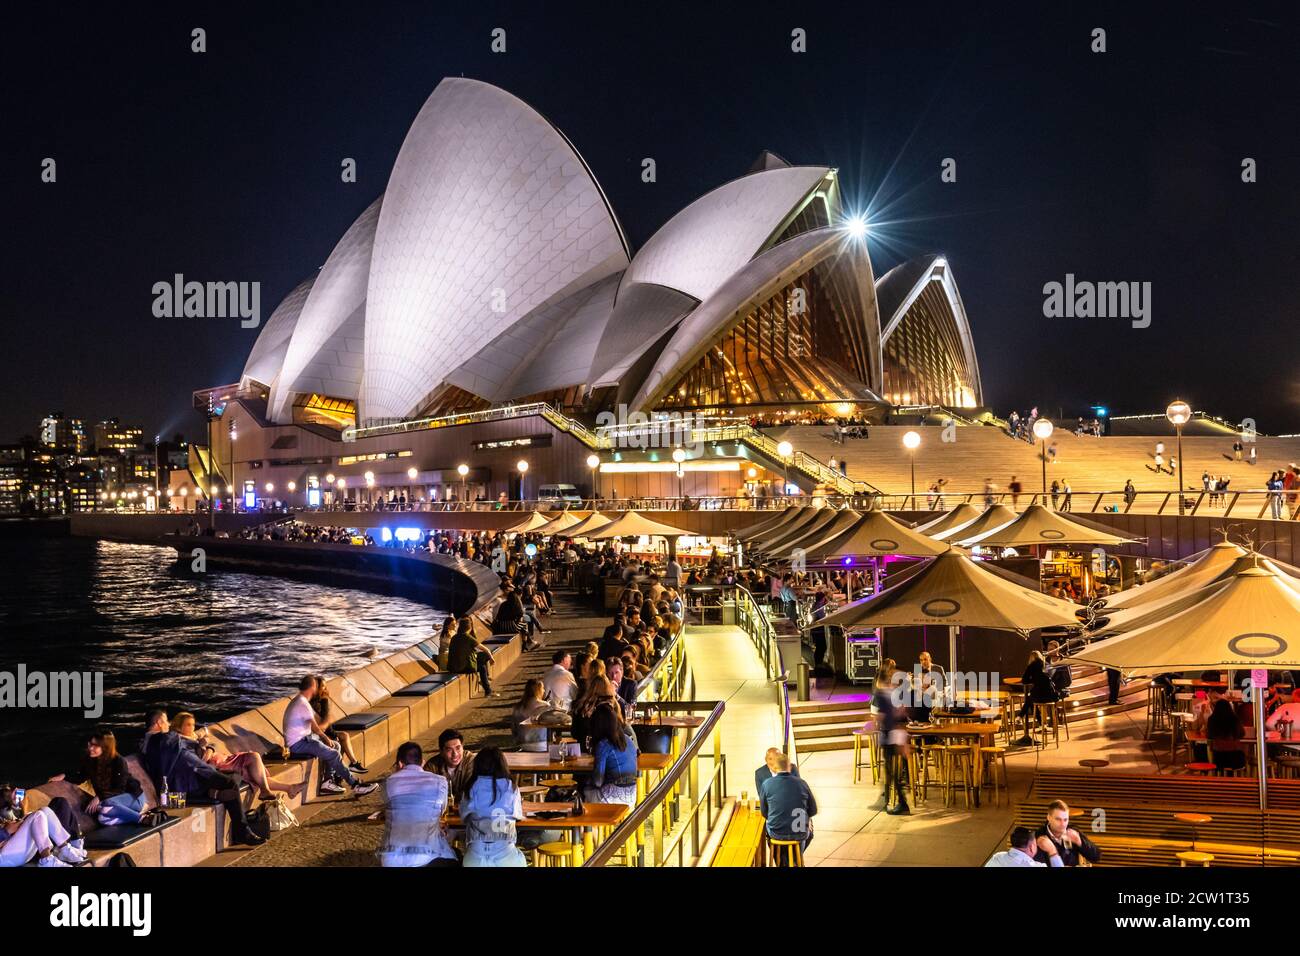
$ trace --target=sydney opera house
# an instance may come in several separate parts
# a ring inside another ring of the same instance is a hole
[[[238,382],[195,392],[196,406],[208,415],[210,445],[193,468],[199,483],[264,488],[322,488],[325,495],[410,494],[410,498],[520,494],[521,460],[529,461],[528,483],[570,482],[589,492],[591,455],[602,457],[600,471],[655,471],[658,454],[607,455],[594,425],[602,412],[689,415],[697,419],[737,419],[763,413],[878,419],[900,405],[981,406],[979,370],[966,314],[949,263],[935,254],[912,259],[875,278],[862,223],[844,208],[834,167],[792,165],[766,151],[746,173],[694,200],[634,252],[597,178],[565,135],[531,107],[504,90],[473,80],[449,77],[434,89],[406,135],[385,190],[344,233],[322,266],[293,289],[264,324]],[[734,430],[685,468],[711,475],[696,490],[723,494],[772,461]],[[818,478],[806,468],[794,481]]]

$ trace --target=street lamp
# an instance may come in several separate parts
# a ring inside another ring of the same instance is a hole
[[[1177,470],[1178,490],[1178,509],[1181,516],[1184,512],[1183,455],[1181,447],[1182,428],[1192,418],[1192,410],[1188,403],[1181,400],[1176,400],[1167,407],[1166,416],[1170,423],[1175,426],[1177,438],[1177,452],[1178,466]]]
[[[684,471],[683,464],[687,457],[687,453],[684,448],[678,447],[673,450],[672,455],[672,459],[676,464],[676,473],[679,480],[679,498],[683,497],[683,485]]]
[[[586,463],[592,474],[591,487],[592,491],[593,507],[594,509],[594,502],[597,497],[598,469],[601,462],[599,456],[593,453],[587,457]]]
[[[520,501],[525,500],[525,478],[529,465],[527,461],[521,459],[516,466],[520,476]]]
[[[1033,425],[1033,434],[1040,440],[1040,456],[1042,463],[1042,481],[1043,501],[1046,505],[1047,497],[1046,466],[1047,461],[1046,450],[1046,441],[1053,434],[1054,426],[1050,420],[1043,418],[1038,418]]]
[[[782,440],[777,447],[777,453],[783,459],[784,467],[784,486],[782,490],[782,496],[788,494],[789,476],[789,468],[794,449],[791,443],[786,440]]]
[[[466,499],[467,492],[466,489],[466,478],[469,471],[469,468],[467,464],[462,463],[457,466],[457,472],[461,478],[462,486],[462,492],[461,499],[463,503]]]
[[[272,482],[267,482],[265,486],[265,490],[267,494],[271,494],[274,490],[274,486]]]
[[[921,437],[918,432],[910,430],[904,434],[902,439],[904,446],[908,449],[909,453],[911,476],[911,501],[914,508],[915,505],[915,451],[921,443]]]
[[[296,491],[296,482],[290,480],[287,484],[287,489],[290,494]]]

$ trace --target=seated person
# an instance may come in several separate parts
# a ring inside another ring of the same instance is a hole
[[[1209,749],[1218,773],[1240,770],[1246,768],[1246,752],[1242,742],[1245,732],[1243,725],[1231,703],[1219,696],[1206,723],[1206,735]]]
[[[385,832],[377,853],[382,867],[454,866],[459,861],[444,832],[442,820],[449,798],[449,785],[446,777],[421,769],[422,751],[418,743],[406,742],[397,751],[396,771],[384,782],[385,801],[384,815]]]
[[[458,801],[462,798],[473,769],[475,754],[464,747],[463,736],[460,731],[449,728],[441,732],[438,742],[439,750],[425,765],[424,769],[441,775],[447,779],[452,797]]]
[[[1048,645],[1045,656],[1049,677],[1058,692],[1059,698],[1063,699],[1068,696],[1068,690],[1072,683],[1072,671],[1070,665],[1061,663],[1062,656],[1059,641],[1051,640]]]
[[[511,727],[515,742],[521,751],[543,753],[547,751],[548,737],[548,728],[543,725],[522,726],[525,722],[529,722],[552,710],[551,705],[544,699],[544,686],[542,681],[536,678],[532,678],[526,681],[521,699],[511,711]]]
[[[801,851],[806,849],[812,838],[812,818],[818,812],[815,799],[807,783],[791,773],[791,765],[787,754],[779,752],[772,760],[772,776],[762,784],[760,791],[760,807],[769,839],[800,841]],[[784,853],[779,857],[783,866],[788,860]]]
[[[1035,857],[1038,849],[1034,832],[1027,827],[1017,826],[1011,831],[1009,848],[994,855],[983,865],[987,867],[1045,867],[1049,864],[1037,861]],[[1051,866],[1060,867],[1064,865],[1060,855],[1050,857]]]
[[[637,681],[626,675],[623,658],[610,658],[606,663],[606,676],[614,687],[616,694],[625,710],[634,707],[637,699]]]
[[[594,763],[583,796],[588,802],[605,803],[623,803],[630,807],[635,806],[638,774],[638,751],[634,736],[613,701],[605,700],[595,706],[590,718],[591,748]]]
[[[466,850],[463,863],[467,867],[523,867],[527,865],[524,855],[517,847],[516,821],[523,819],[521,795],[512,778],[500,749],[494,746],[486,746],[476,755],[472,772],[467,782],[465,796],[460,805],[460,815],[465,827]]]
[[[290,703],[283,716],[283,736],[291,754],[315,757],[321,760],[325,772],[332,776],[320,785],[320,791],[326,793],[341,793],[344,789],[334,780],[341,779],[351,786],[357,796],[363,796],[378,788],[378,783],[361,783],[344,764],[338,745],[333,745],[328,741],[310,703],[320,688],[315,676],[307,675],[300,682],[300,692]]]
[[[467,617],[460,619],[457,631],[450,645],[448,665],[450,673],[465,674],[477,673],[485,697],[494,696],[491,686],[490,669],[492,662],[492,652],[477,640],[473,633],[472,620]]]
[[[614,622],[606,628],[598,648],[598,655],[602,660],[614,656],[620,656],[629,643],[627,636],[629,632],[626,625],[627,615],[621,612],[615,615]]]
[[[171,731],[169,723],[164,721],[163,728],[150,736],[142,762],[159,794],[166,792],[179,792],[194,800],[214,797],[222,803],[231,822],[231,843],[255,846],[266,842],[248,828],[245,811],[240,796],[240,779],[217,770],[205,762],[190,741]]]
[[[196,729],[196,720],[193,714],[188,712],[178,712],[172,720],[171,725],[177,733],[194,744],[198,753],[207,763],[223,773],[237,774],[256,788],[260,799],[266,801],[277,799],[275,791],[283,792],[290,796],[306,792],[307,784],[290,785],[270,780],[261,755],[255,752],[240,752],[220,756],[208,738],[206,728]]]
[[[546,697],[554,707],[565,710],[569,709],[578,692],[578,682],[570,669],[572,665],[572,656],[568,651],[560,650],[554,653],[552,666],[542,678]]]
[[[604,674],[604,666],[602,661],[593,661],[590,670],[593,675],[589,677],[583,695],[575,704],[571,713],[572,719],[570,734],[577,741],[584,752],[591,752],[588,738],[593,734],[592,723],[593,715],[601,704],[612,704],[621,715],[616,703],[617,699],[613,685]]]
[[[147,802],[143,787],[131,774],[125,758],[118,754],[115,735],[110,730],[98,730],[87,738],[85,755],[76,771],[49,777],[50,782],[66,781],[76,785],[89,784],[95,795],[85,808],[86,815],[95,816],[101,826],[139,823]]]
[[[349,769],[358,774],[368,773],[367,768],[359,761],[352,747],[351,736],[345,731],[337,731],[331,728],[335,719],[330,694],[325,677],[316,674],[317,692],[310,702],[317,716],[317,722],[324,731],[327,739],[336,744],[348,763]]]
[[[776,758],[784,752],[778,748],[770,747],[766,752],[764,765],[756,769],[754,777],[755,781],[755,795],[761,795],[762,785],[775,775]],[[790,763],[790,773],[798,778],[799,774],[796,764]]]
[[[1035,832],[1037,847],[1036,860],[1049,866],[1078,867],[1081,857],[1094,864],[1100,860],[1101,850],[1077,830],[1069,826],[1069,807],[1063,800],[1056,800],[1049,804],[1045,823]],[[1054,862],[1053,858],[1059,858],[1060,862]]]
[[[75,814],[67,799],[54,797],[47,806],[28,813],[16,799],[16,788],[6,786],[0,789],[0,867],[21,867],[35,859],[39,867],[60,867],[78,864],[87,860]]]

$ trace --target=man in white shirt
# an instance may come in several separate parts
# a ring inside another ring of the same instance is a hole
[[[1010,848],[996,854],[986,862],[985,867],[1028,867],[1047,868],[1048,864],[1035,861],[1034,856],[1037,851],[1037,844],[1033,833],[1029,828],[1021,826],[1013,829],[1010,839]],[[1063,862],[1058,854],[1050,857],[1050,867],[1063,867]]]
[[[283,733],[287,747],[292,754],[313,756],[321,760],[334,778],[345,780],[357,796],[363,796],[377,789],[379,784],[375,782],[361,783],[347,767],[338,748],[330,745],[310,703],[317,691],[317,683],[314,677],[306,676],[300,683],[300,693],[291,701],[284,714],[283,721]],[[343,789],[330,778],[319,786],[322,793],[342,793]]]
[[[682,568],[675,557],[668,561],[665,571],[664,580],[665,585],[670,588],[680,588],[682,581]]]
[[[553,654],[553,667],[542,677],[547,698],[556,707],[568,711],[577,694],[577,681],[571,671],[571,654],[560,649]]]
[[[397,770],[385,780],[385,833],[377,852],[382,867],[456,866],[457,857],[446,837],[440,821],[449,798],[449,785],[446,777],[424,770],[422,750],[416,742],[406,742],[397,751]]]

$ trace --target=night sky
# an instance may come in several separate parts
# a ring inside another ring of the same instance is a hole
[[[1159,410],[1176,395],[1218,415],[1254,417],[1263,433],[1300,431],[1296,231],[1300,218],[1300,25],[1285,5],[1201,15],[1194,5],[1164,4],[1142,13],[1082,4],[958,6],[863,2],[848,4],[531,3],[273,3],[41,5],[5,10],[2,198],[8,237],[0,296],[7,362],[0,442],[36,431],[40,416],[57,408],[91,421],[117,414],[152,431],[200,431],[188,401],[192,389],[236,380],[256,335],[233,319],[154,319],[151,286],[179,272],[192,280],[261,281],[263,318],[293,286],[319,268],[343,231],[381,192],[410,122],[442,76],[464,75],[505,87],[549,118],[575,143],[610,198],[634,250],[683,205],[745,171],[764,147],[795,163],[837,166],[850,204],[869,213],[875,274],[927,250],[948,256],[974,329],[987,401],[997,409],[1105,404],[1116,414]],[[1044,318],[1042,285],[1070,274],[1086,280],[1152,282],[1152,325],[1140,330],[1123,319]],[[190,53],[192,27],[207,29],[208,53]],[[357,159],[359,182],[340,182],[342,158]],[[507,30],[507,53],[489,52],[491,29]],[[1092,28],[1106,28],[1108,52],[1090,53]],[[791,29],[806,29],[808,53],[791,53]],[[57,184],[41,183],[41,160],[57,159]],[[939,181],[944,157],[957,159],[957,183]],[[1242,183],[1242,158],[1258,161],[1258,183]],[[642,158],[656,159],[658,182],[641,182]]]

